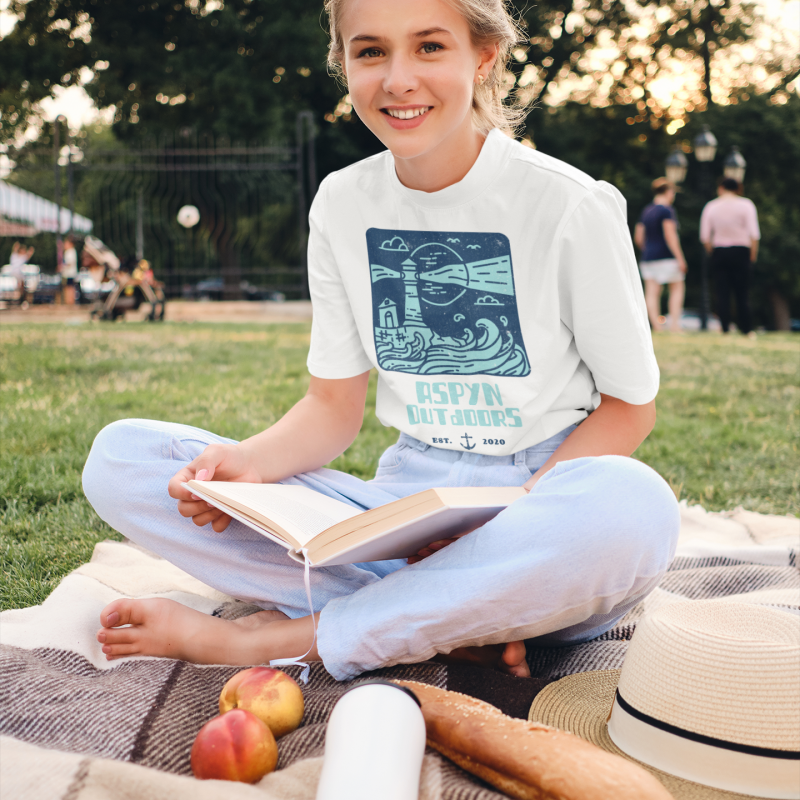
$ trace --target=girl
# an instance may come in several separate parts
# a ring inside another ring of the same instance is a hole
[[[665,283],[669,285],[669,296],[670,332],[680,332],[684,297],[684,284],[687,267],[679,239],[677,218],[673,205],[677,188],[665,178],[657,178],[651,185],[654,195],[653,202],[644,208],[634,231],[634,241],[643,254],[640,270],[645,283],[645,301],[653,331],[661,331],[663,327],[660,312],[660,302],[662,287]]]
[[[234,622],[210,617],[165,599],[114,601],[102,611],[98,639],[109,660],[134,654],[175,657],[202,663],[253,664],[308,654],[341,681],[375,668],[483,647],[512,675],[529,675],[523,640],[565,644],[583,642],[606,631],[658,584],[673,555],[679,525],[676,499],[661,477],[629,456],[653,428],[658,375],[621,196],[610,186],[512,141],[502,98],[506,59],[518,36],[501,0],[328,0],[331,63],[341,68],[356,112],[389,149],[326,178],[310,213],[309,277],[314,307],[307,394],[274,426],[240,444],[188,426],[142,420],[117,421],[98,434],[84,472],[84,490],[101,517],[130,538],[219,590],[266,609]],[[311,573],[315,619],[309,616],[301,569],[280,547],[191,496],[180,484],[191,478],[304,485],[365,510],[431,486],[524,486],[530,493],[481,528],[425,548],[416,559],[320,568]],[[352,444],[362,423],[369,370],[379,369],[378,417],[401,431],[400,440],[381,457],[376,477],[369,483],[322,467]]]

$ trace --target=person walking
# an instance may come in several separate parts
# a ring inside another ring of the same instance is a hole
[[[78,257],[73,238],[70,234],[64,242],[64,249],[60,269],[62,280],[62,303],[69,305],[75,305],[75,283],[78,276]]]
[[[651,186],[654,196],[653,202],[645,207],[635,228],[634,241],[642,252],[640,271],[645,283],[645,300],[649,318],[654,331],[661,331],[663,327],[660,314],[660,301],[663,284],[669,284],[669,300],[670,332],[681,332],[680,322],[683,308],[685,279],[687,267],[678,236],[678,221],[673,205],[677,187],[664,177],[654,180]]]
[[[756,207],[750,199],[741,196],[742,185],[734,178],[725,178],[720,181],[717,192],[719,196],[704,207],[700,223],[700,240],[710,256],[717,297],[717,309],[723,332],[728,334],[731,320],[730,296],[732,291],[736,298],[737,322],[742,334],[748,334],[753,330],[749,303],[749,287],[751,268],[757,259],[760,236]]]

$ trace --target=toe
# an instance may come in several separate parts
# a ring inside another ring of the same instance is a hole
[[[507,667],[508,674],[517,677],[530,677],[531,675],[530,670],[526,662],[522,662],[522,663],[512,667]]]
[[[504,649],[502,657],[502,661],[507,672],[518,677],[530,677],[530,671],[526,659],[526,649],[523,641],[515,641],[507,644]]]
[[[140,638],[138,629],[131,627],[124,627],[122,628],[104,628],[98,634],[98,641],[106,645],[111,645],[130,644],[136,641]]]
[[[118,600],[111,603],[104,608],[100,615],[100,619],[101,623],[105,628],[109,628],[126,623],[123,619],[123,613],[129,617],[129,610],[127,607],[130,601],[122,600]]]
[[[101,624],[106,628],[112,628],[123,625],[134,624],[140,624],[143,622],[144,610],[142,602],[129,599],[121,599],[113,602],[106,606],[101,613],[100,618]]]
[[[112,660],[123,657],[132,655],[136,655],[140,653],[139,647],[135,645],[130,644],[128,645],[117,645],[113,646],[107,645],[102,648],[102,650],[107,660]]]

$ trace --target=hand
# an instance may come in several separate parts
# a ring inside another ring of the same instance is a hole
[[[407,564],[412,564],[417,563],[438,551],[452,544],[459,539],[467,535],[483,525],[479,525],[449,538],[433,541],[419,551],[416,555],[412,556],[407,559]]]
[[[688,270],[686,261],[685,260],[681,258],[682,259],[678,259],[678,267],[681,273],[686,274]]]
[[[200,455],[174,475],[168,486],[169,495],[178,500],[178,511],[184,517],[191,517],[195,525],[202,526],[211,523],[213,531],[220,532],[226,529],[231,520],[230,516],[200,499],[181,485],[191,479],[204,480],[215,480],[261,483],[261,477],[253,465],[252,459],[247,450],[240,445],[226,444],[211,444]]]

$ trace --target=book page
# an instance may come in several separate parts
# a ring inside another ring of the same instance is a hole
[[[324,566],[409,557],[434,540],[448,537],[482,525],[502,511],[506,506],[490,507],[434,508],[421,513],[420,506],[405,519],[398,517],[394,526],[376,531],[366,539],[349,539],[345,537],[316,549],[313,544],[309,549],[312,566]]]
[[[212,496],[235,501],[283,527],[303,548],[315,535],[337,523],[358,515],[363,511],[302,486],[287,486],[279,484],[259,484],[232,482],[204,481],[197,484],[197,488]],[[187,483],[190,488],[193,481]]]

